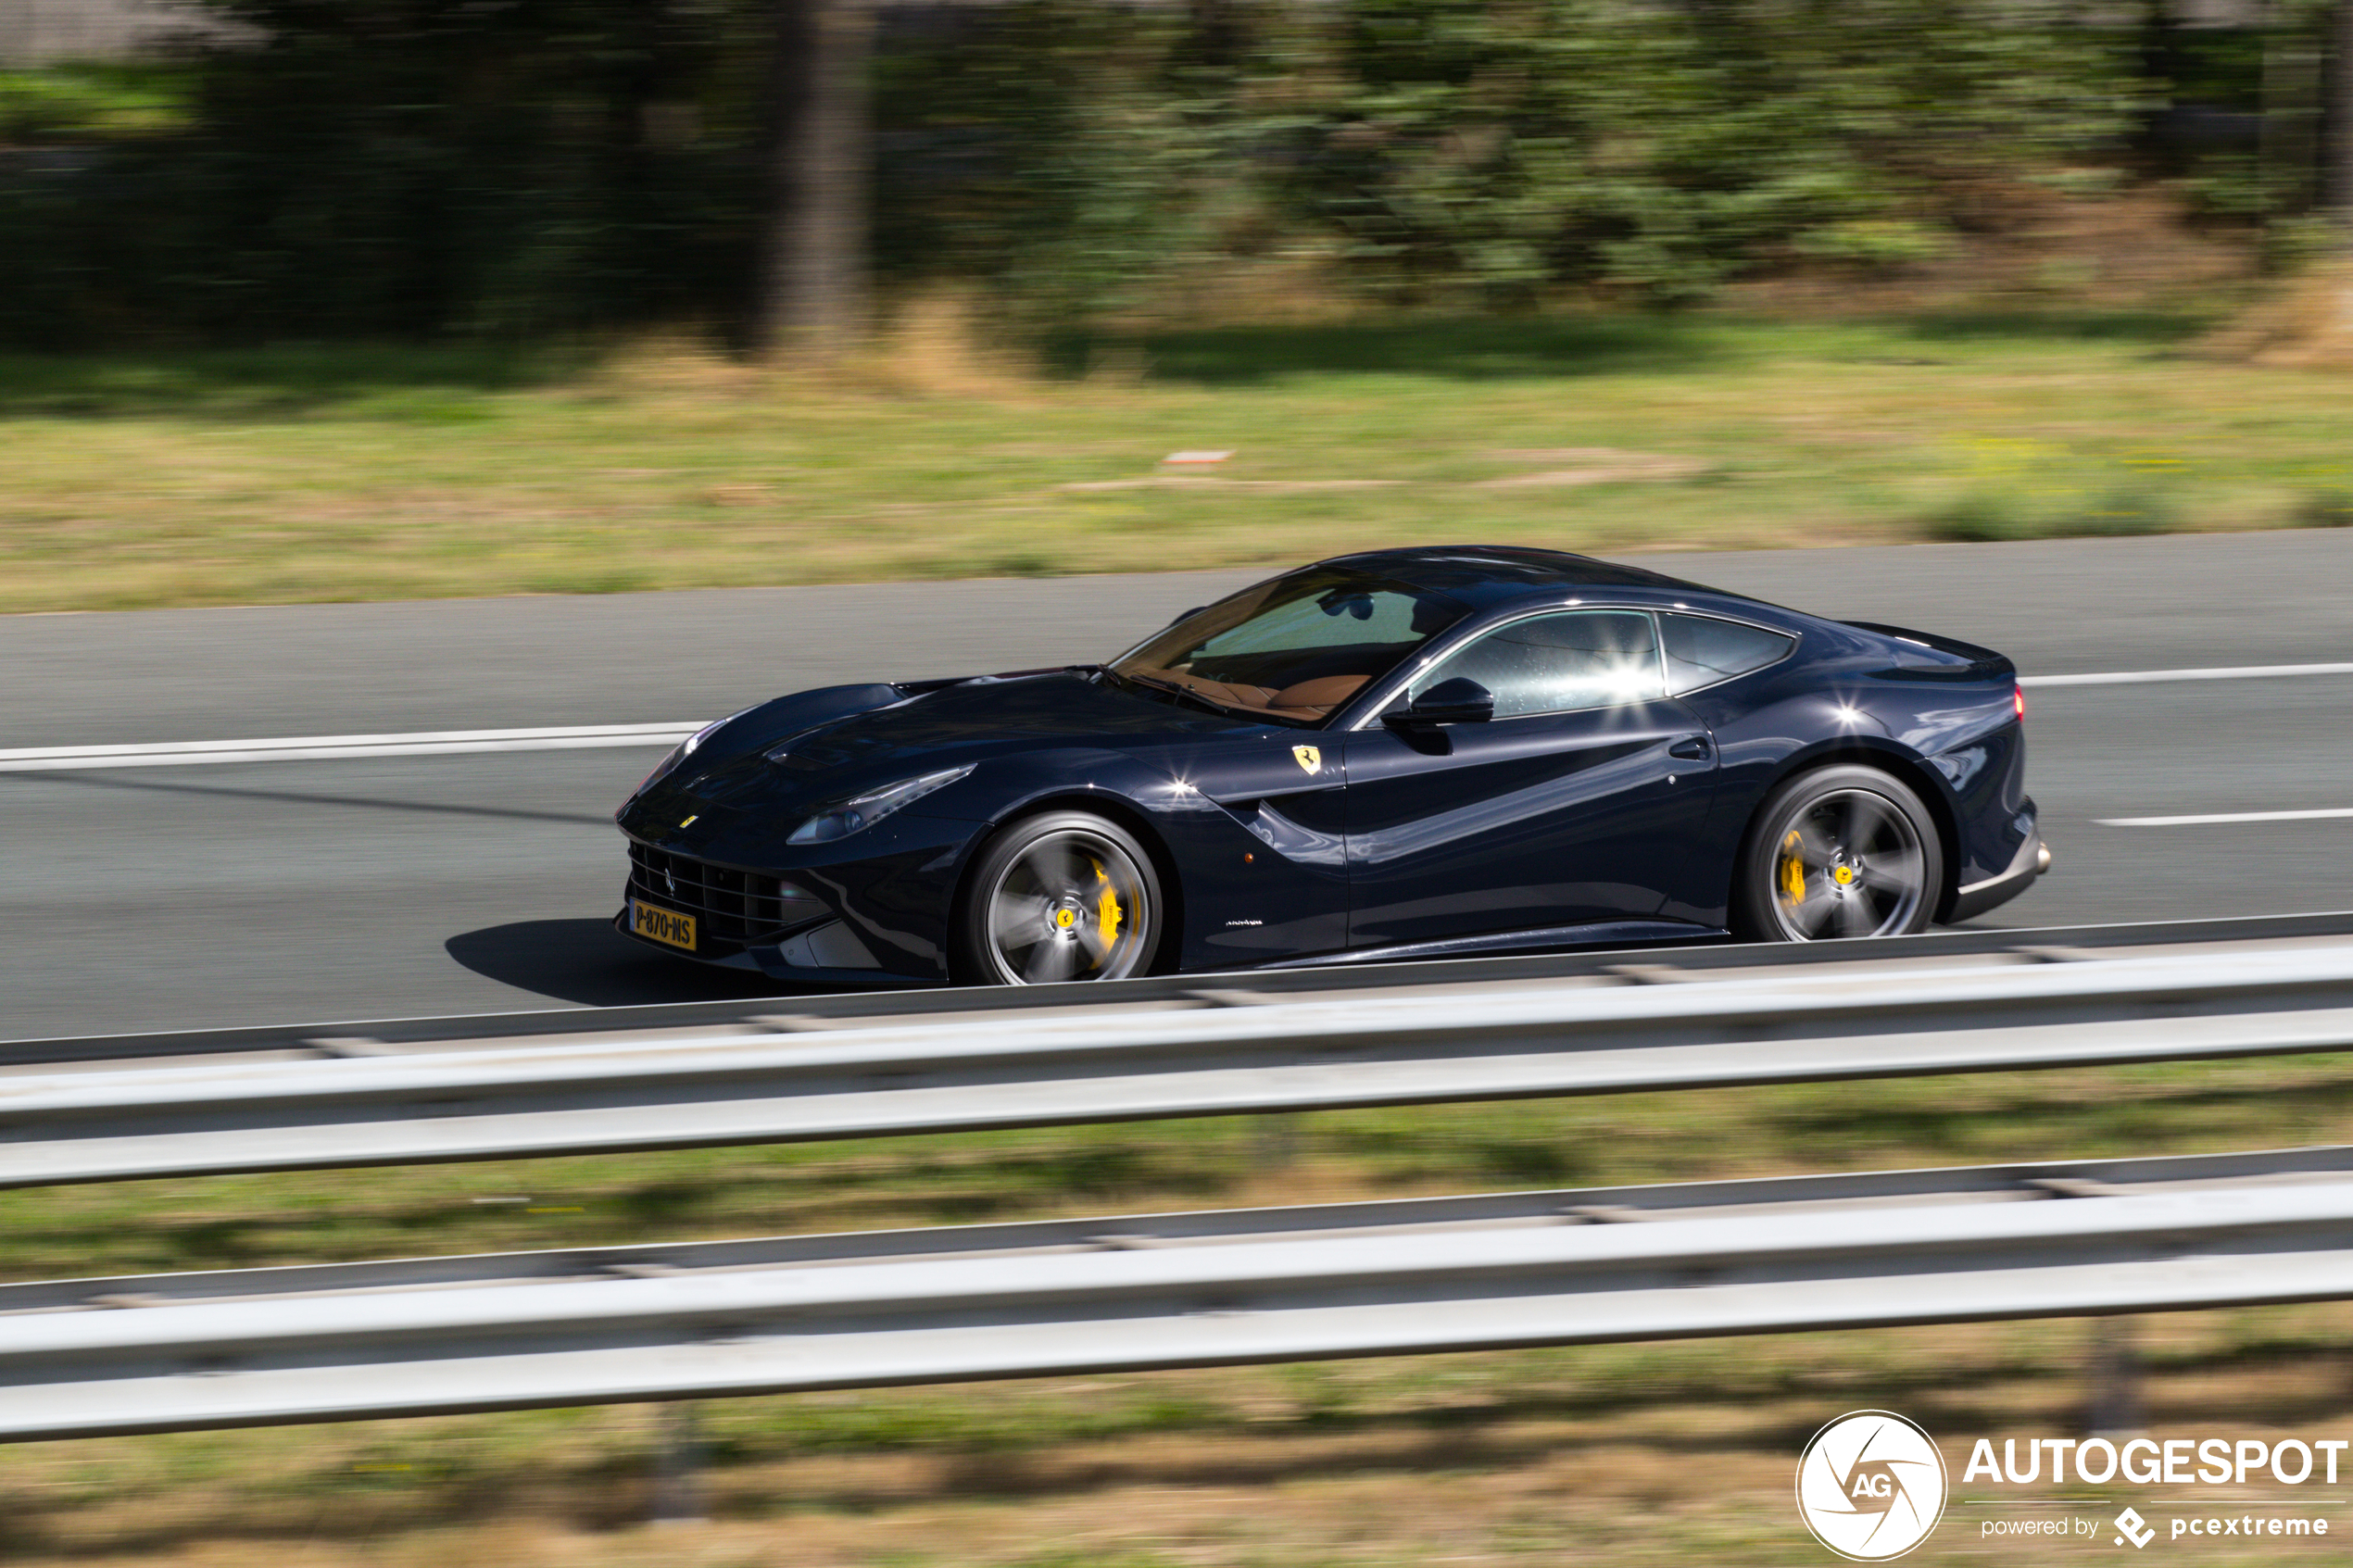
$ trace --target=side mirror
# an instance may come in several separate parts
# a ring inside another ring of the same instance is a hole
[[[1391,725],[1428,726],[1491,721],[1494,710],[1494,697],[1487,688],[1466,677],[1455,677],[1440,683],[1414,697],[1408,706],[1384,716]]]

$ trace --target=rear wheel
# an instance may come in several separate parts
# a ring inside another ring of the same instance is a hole
[[[1162,936],[1163,898],[1151,858],[1132,835],[1113,822],[1085,811],[1058,811],[1013,823],[983,847],[958,915],[952,963],[959,983],[1018,985],[1120,978],[1147,972]]]
[[[1927,807],[1907,784],[1872,767],[1839,764],[1800,775],[1777,788],[1757,812],[1743,847],[1734,889],[1732,915],[1736,934],[1751,941],[1807,941],[1904,935],[1925,930],[1940,899],[1944,873],[1940,842]]]

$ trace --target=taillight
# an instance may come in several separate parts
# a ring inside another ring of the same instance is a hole
[[[2022,722],[2026,713],[2026,701],[2021,684],[2014,684],[2013,700],[2014,711],[2017,719]]]

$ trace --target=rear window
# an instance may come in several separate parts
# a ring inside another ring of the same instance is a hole
[[[1795,645],[1794,637],[1743,623],[1682,613],[1662,612],[1659,619],[1666,659],[1667,690],[1674,695],[1693,691],[1772,664],[1786,656]]]

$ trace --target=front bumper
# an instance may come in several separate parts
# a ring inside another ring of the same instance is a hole
[[[881,968],[868,948],[842,920],[833,920],[800,931],[782,940],[757,945],[705,944],[692,952],[643,935],[634,930],[628,904],[613,916],[612,928],[624,936],[668,956],[783,981],[828,985],[922,985],[927,981]]]
[[[762,822],[714,809],[686,831],[648,834],[643,822],[622,824],[630,847],[631,872],[626,897],[645,906],[695,918],[692,950],[657,940],[648,944],[673,955],[797,982],[839,985],[940,983],[947,978],[947,922],[964,854],[984,824],[900,811],[844,842],[805,847],[786,846]],[[616,928],[644,941],[624,918]]]
[[[2037,830],[2027,836],[2007,868],[1996,876],[1958,888],[1945,923],[1959,923],[1992,910],[2027,890],[2053,864],[2053,855]]]

